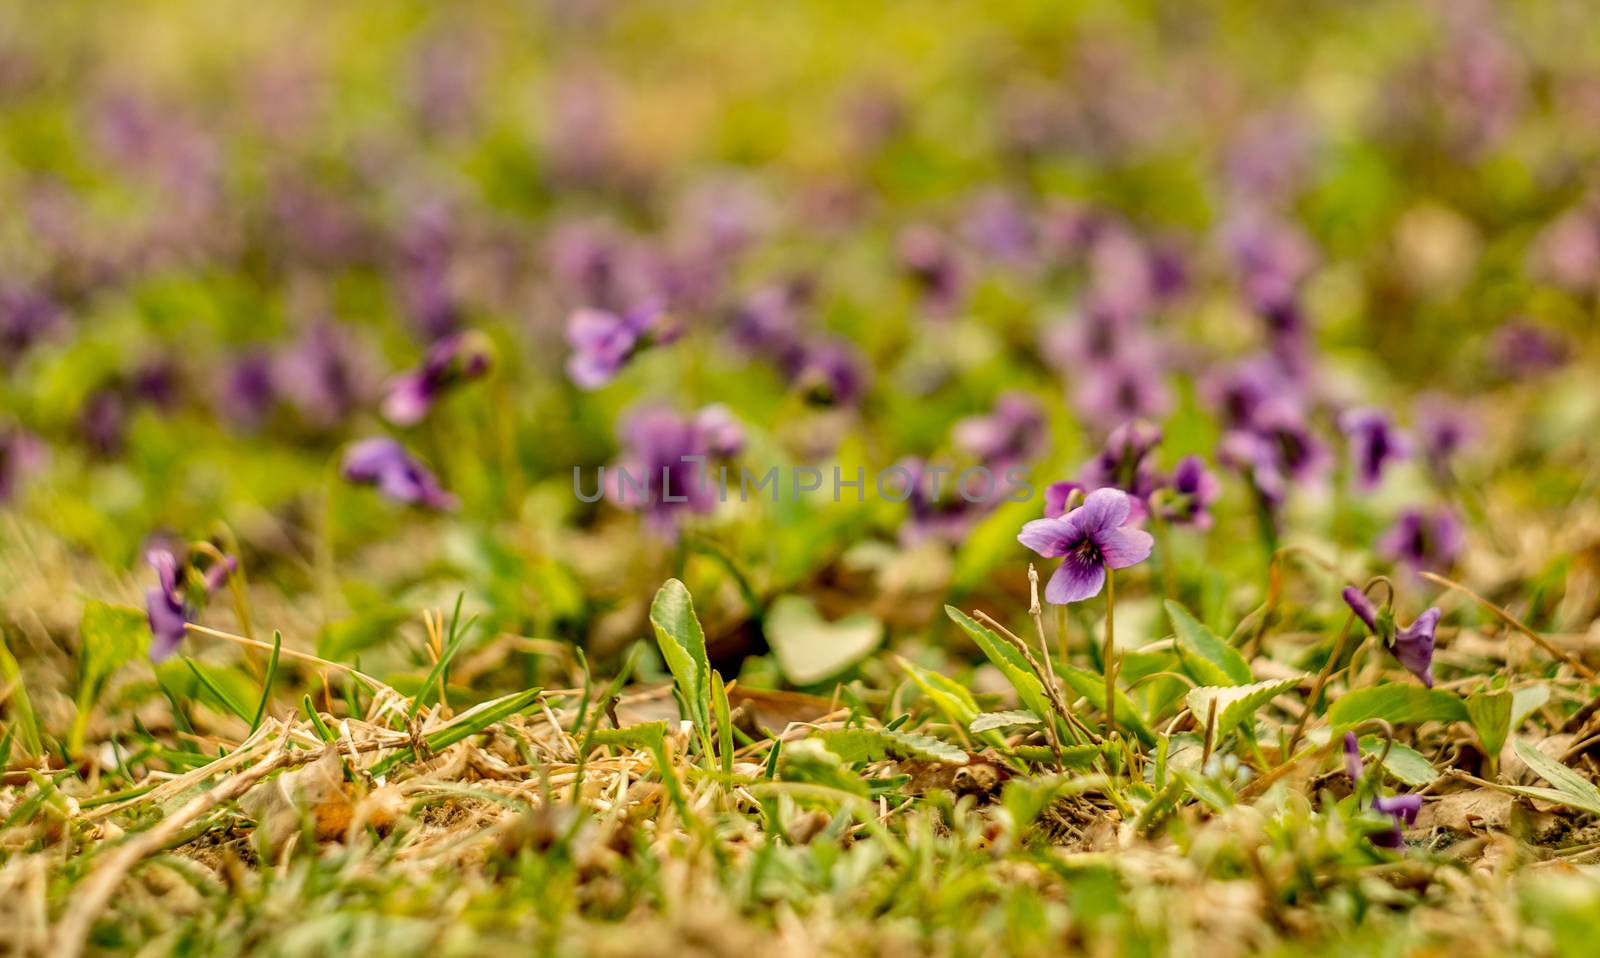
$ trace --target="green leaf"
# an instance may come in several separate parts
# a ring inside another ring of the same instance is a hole
[[[858,613],[830,622],[819,615],[812,600],[802,596],[782,596],[772,604],[763,620],[763,628],[776,659],[786,678],[795,685],[813,685],[838,675],[875,650],[883,642],[883,624],[868,613]]]
[[[1039,716],[1028,710],[1008,710],[1004,711],[983,713],[972,720],[967,727],[975,734],[1002,728],[1043,724]]]
[[[989,629],[970,618],[958,609],[948,605],[944,607],[948,616],[967,633],[1015,689],[1023,705],[1038,716],[1048,716],[1053,714],[1044,686],[1024,657],[1015,647],[1001,639]]]
[[[863,779],[847,768],[842,757],[829,749],[820,738],[808,738],[788,743],[783,750],[779,766],[780,776],[784,781],[813,783],[862,797],[868,797],[869,787]]]
[[[840,756],[847,765],[879,759],[890,753],[904,757],[955,765],[965,765],[968,761],[967,753],[962,749],[928,735],[903,732],[897,729],[869,728],[827,730],[820,735],[828,750]]]
[[[483,703],[462,713],[446,724],[425,734],[424,741],[430,751],[437,752],[532,706],[542,694],[542,688],[532,688]],[[376,762],[369,770],[371,775],[379,776],[398,763],[415,758],[414,750],[408,746]]]
[[[713,669],[711,676],[712,701],[718,733],[718,754],[720,758],[722,774],[731,777],[733,769],[734,738],[730,707],[725,684],[718,672]]]
[[[1088,699],[1093,707],[1103,712],[1105,708],[1105,680],[1103,675],[1077,666],[1068,666],[1058,672],[1059,677],[1078,694]],[[1158,738],[1144,720],[1133,702],[1120,687],[1115,690],[1117,724],[1137,736],[1144,745],[1153,746]]]
[[[1517,754],[1533,771],[1552,785],[1554,789],[1514,786],[1502,786],[1510,791],[1558,803],[1593,814],[1600,815],[1600,789],[1570,768],[1519,739],[1512,744]]]
[[[251,725],[252,733],[256,730],[265,716],[270,701],[271,691],[279,665],[281,646],[281,631],[273,630],[273,646],[267,669],[263,680],[261,695]]]
[[[123,664],[147,654],[150,633],[146,614],[139,609],[90,600],[85,606],[80,623],[81,656],[80,703],[90,705],[108,678]]]
[[[1175,631],[1177,650],[1187,672],[1201,684],[1211,686],[1245,685],[1253,681],[1253,674],[1243,656],[1197,620],[1182,605],[1167,599],[1165,606]]]
[[[1454,722],[1468,720],[1468,713],[1460,697],[1447,691],[1410,684],[1387,684],[1348,692],[1338,698],[1328,710],[1327,717],[1334,727],[1353,725],[1374,718],[1381,718],[1395,724],[1412,724],[1430,721]]]
[[[1236,686],[1206,686],[1190,690],[1184,700],[1197,722],[1203,725],[1208,721],[1215,702],[1216,715],[1211,731],[1213,747],[1219,745],[1230,732],[1273,698],[1300,683],[1301,676],[1271,680]]]
[[[1480,693],[1469,696],[1465,701],[1465,708],[1487,756],[1494,757],[1499,755],[1509,733],[1514,702],[1512,692],[1502,690],[1489,693]]]
[[[1513,702],[1510,724],[1510,731],[1514,732],[1520,727],[1530,714],[1543,705],[1549,699],[1550,693],[1549,686],[1543,683],[1517,688],[1512,694]]]
[[[620,728],[598,728],[594,730],[591,740],[592,744],[597,745],[646,750],[652,750],[662,747],[667,733],[667,725],[663,720]]]
[[[682,698],[701,735],[705,734],[709,726],[708,688],[710,669],[703,631],[694,610],[692,599],[687,588],[680,580],[673,578],[662,585],[652,603],[649,617],[663,657],[673,675]]]
[[[1389,747],[1387,756],[1381,765],[1390,775],[1405,785],[1416,788],[1427,786],[1437,779],[1440,773],[1420,752],[1400,743],[1394,743]],[[1364,736],[1360,742],[1360,747],[1367,757],[1375,759],[1384,753],[1384,743],[1375,736]]]
[[[1181,780],[1195,796],[1216,811],[1223,811],[1234,805],[1234,795],[1226,786],[1194,769],[1179,767],[1173,769],[1175,776]]]

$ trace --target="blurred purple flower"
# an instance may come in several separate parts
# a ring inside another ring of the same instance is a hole
[[[1046,438],[1046,422],[1042,406],[1034,397],[1019,391],[1008,391],[998,396],[991,413],[967,417],[957,422],[953,429],[954,443],[962,451],[988,465],[1008,465],[1026,462],[1038,453]]]
[[[1515,319],[1502,324],[1490,338],[1489,350],[1492,360],[1504,375],[1513,378],[1528,378],[1557,369],[1566,363],[1569,354],[1567,344],[1554,333],[1527,320]]]
[[[568,377],[582,390],[595,390],[607,384],[643,349],[655,344],[670,342],[676,335],[665,314],[653,305],[642,305],[619,314],[596,308],[585,308],[572,313],[567,326],[567,339],[573,350],[567,361]]]
[[[1284,359],[1295,360],[1304,347],[1305,319],[1300,300],[1301,287],[1316,266],[1315,249],[1302,231],[1288,222],[1255,207],[1236,214],[1224,228],[1224,244],[1234,260],[1246,301],[1264,321],[1273,339],[1273,352]]]
[[[801,336],[801,311],[810,298],[810,284],[802,278],[788,282],[772,284],[758,289],[734,309],[730,329],[730,337],[735,345],[749,354],[764,357],[781,365],[797,362],[803,351]]]
[[[1369,491],[1376,488],[1388,463],[1410,456],[1410,440],[1396,428],[1387,414],[1373,407],[1363,407],[1344,411],[1339,417],[1339,427],[1348,440],[1353,469],[1355,486],[1358,490]]]
[[[1162,520],[1175,525],[1188,525],[1205,531],[1212,526],[1210,507],[1220,493],[1220,481],[1199,456],[1189,455],[1180,459],[1168,484],[1149,495],[1149,506]]]
[[[341,471],[344,478],[352,483],[376,486],[381,494],[400,503],[423,506],[440,511],[455,509],[457,499],[445,491],[431,472],[419,461],[410,455],[399,442],[386,437],[374,437],[355,442],[347,448],[342,462]]]
[[[481,377],[490,369],[493,357],[492,343],[481,333],[471,331],[445,336],[430,347],[419,367],[395,377],[390,383],[382,403],[382,414],[391,423],[403,426],[413,425],[425,418],[435,402],[451,389]]]
[[[1361,590],[1353,586],[1347,586],[1342,590],[1341,595],[1346,604],[1357,617],[1374,633],[1379,633],[1379,610],[1367,595]]]
[[[707,514],[713,511],[717,500],[716,487],[710,479],[711,461],[742,445],[742,432],[725,409],[711,406],[689,419],[668,408],[651,406],[633,412],[622,424],[623,453],[610,467],[605,482],[605,495],[618,507],[643,513],[647,526],[664,537],[675,537],[686,514]]]
[[[713,404],[702,408],[694,417],[694,427],[704,441],[709,455],[716,458],[728,459],[736,456],[743,450],[745,442],[744,428],[726,405]]]
[[[1379,539],[1376,545],[1377,553],[1393,561],[1402,563],[1414,569],[1437,572],[1447,571],[1455,562],[1464,543],[1460,523],[1448,508],[1440,507],[1430,510],[1412,508],[1402,511],[1394,523]]]
[[[988,506],[984,502],[969,502],[956,487],[957,476],[949,470],[933,470],[919,457],[906,457],[895,465],[909,477],[906,495],[908,514],[899,531],[900,542],[908,547],[927,541],[937,541],[955,545],[964,540]]]
[[[1414,824],[1422,805],[1422,796],[1413,795],[1375,796],[1372,800],[1371,807],[1380,812],[1390,815],[1393,820],[1393,830],[1374,835],[1369,838],[1375,846],[1385,848],[1399,848],[1403,846],[1402,823],[1407,826]],[[1346,773],[1353,786],[1358,785],[1364,776],[1364,766],[1357,737],[1353,731],[1344,734],[1343,749]]]
[[[325,428],[341,422],[364,401],[368,392],[369,372],[365,359],[343,327],[332,322],[316,322],[307,328],[298,341],[279,357],[275,371],[275,377],[282,392],[309,423]]]
[[[915,284],[927,309],[937,315],[946,315],[958,308],[963,284],[959,260],[944,234],[932,226],[914,225],[900,232],[897,247],[900,266]]]
[[[1377,796],[1373,798],[1372,806],[1375,810],[1390,815],[1394,822],[1393,830],[1372,836],[1371,841],[1375,846],[1394,849],[1403,848],[1402,824],[1409,826],[1414,824],[1422,806],[1422,796],[1415,794],[1389,796]]]
[[[164,660],[178,648],[184,637],[186,624],[191,614],[179,585],[177,560],[170,551],[156,549],[149,552],[146,558],[157,574],[158,585],[146,590],[147,621],[153,638],[149,651],[150,658],[154,661]]]
[[[27,477],[42,464],[44,457],[44,447],[37,437],[18,426],[9,424],[0,424],[0,506],[15,499]]]
[[[1409,626],[1397,629],[1390,650],[1403,667],[1415,675],[1429,688],[1435,685],[1431,667],[1435,643],[1435,630],[1442,611],[1436,607],[1427,610]]]
[[[423,203],[403,227],[398,242],[399,259],[397,271],[404,302],[414,326],[426,340],[435,340],[454,332],[461,322],[463,311],[452,276],[452,267],[459,239],[452,212],[442,200]]]
[[[63,324],[61,312],[53,300],[38,289],[19,287],[0,288],[0,366],[9,366],[36,344]]]
[[[1137,418],[1160,418],[1170,407],[1170,393],[1161,375],[1148,363],[1123,358],[1100,363],[1087,370],[1074,393],[1076,408],[1088,420],[1103,427]]]
[[[153,638],[148,654],[152,661],[159,662],[170,656],[182,643],[186,626],[197,615],[194,606],[190,603],[180,580],[180,566],[173,552],[163,548],[153,548],[145,557],[156,573],[158,584],[146,590],[147,621]],[[201,593],[207,597],[215,593],[237,568],[237,559],[231,556],[223,556],[222,560],[212,565],[201,579]]]
[[[807,342],[798,360],[790,365],[790,381],[807,401],[817,405],[845,407],[855,405],[865,393],[868,373],[865,361],[852,343],[844,339],[833,337],[823,337]]]
[[[236,358],[225,372],[220,388],[219,405],[225,415],[235,422],[253,428],[265,419],[277,399],[277,383],[272,358],[265,350],[246,350]]]
[[[1052,483],[1046,487],[1044,495],[1044,517],[1049,518],[1059,518],[1071,509],[1081,504],[1090,490],[1080,482],[1068,480]]]
[[[1097,596],[1103,587],[1107,568],[1122,569],[1144,561],[1152,551],[1153,539],[1149,533],[1125,526],[1131,512],[1131,500],[1124,492],[1114,489],[1098,489],[1088,494],[1083,505],[1059,518],[1038,519],[1025,523],[1018,537],[1020,542],[1043,557],[1061,557],[1066,559],[1051,577],[1044,592],[1046,600],[1058,606]]]
[[[1435,630],[1442,612],[1436,607],[1429,608],[1410,625],[1401,629],[1395,621],[1392,610],[1387,606],[1380,609],[1360,590],[1348,585],[1341,593],[1344,600],[1351,610],[1385,646],[1403,667],[1418,677],[1430,689],[1434,683],[1431,667],[1435,641]]]
[[[127,421],[129,414],[128,404],[122,392],[114,386],[106,386],[95,390],[87,396],[79,410],[78,427],[83,440],[93,452],[105,457],[114,457],[122,451],[126,440]]]
[[[1014,266],[1027,265],[1032,262],[1036,247],[1036,235],[1033,223],[1018,198],[1003,190],[986,190],[972,201],[961,226],[965,240],[992,260]]]
[[[172,359],[163,357],[146,362],[133,371],[129,379],[129,392],[133,398],[147,402],[164,412],[170,412],[178,403],[181,391],[180,370]]]
[[[1122,423],[1112,430],[1099,453],[1086,464],[1079,476],[1086,487],[1090,489],[1113,486],[1141,499],[1154,489],[1158,479],[1145,463],[1149,455],[1161,441],[1163,434],[1159,425],[1144,419],[1134,419]]]
[[[1353,787],[1359,783],[1364,775],[1364,765],[1360,751],[1358,739],[1354,731],[1346,731],[1343,740],[1343,752],[1346,772]]]
[[[1472,436],[1473,424],[1464,411],[1461,401],[1433,394],[1425,394],[1417,399],[1414,406],[1415,428],[1427,462],[1436,476],[1445,477],[1449,475],[1451,462]]]

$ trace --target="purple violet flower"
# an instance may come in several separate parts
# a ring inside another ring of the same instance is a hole
[[[1353,786],[1359,784],[1364,775],[1364,765],[1360,751],[1358,739],[1354,731],[1346,731],[1343,740],[1343,752],[1346,772]]]
[[[936,315],[948,315],[958,307],[963,285],[960,264],[946,237],[936,228],[924,224],[906,228],[898,237],[897,251],[901,267],[914,283],[926,308]]]
[[[899,539],[907,548],[931,539],[957,545],[968,535],[974,523],[983,513],[985,503],[969,502],[956,490],[957,474],[951,470],[932,470],[921,458],[907,457],[896,465],[909,476],[906,500],[910,512],[899,530]]]
[[[1435,630],[1441,615],[1440,608],[1432,607],[1425,611],[1410,625],[1395,632],[1393,644],[1390,649],[1400,664],[1417,677],[1429,688],[1433,688],[1434,680],[1431,667],[1435,644]]]
[[[1356,615],[1395,657],[1400,664],[1430,688],[1435,684],[1431,668],[1435,642],[1435,630],[1441,615],[1440,608],[1430,607],[1410,625],[1401,629],[1395,621],[1392,610],[1386,606],[1380,609],[1361,591],[1349,585],[1341,593],[1346,603]]]
[[[1489,352],[1492,360],[1504,375],[1517,379],[1527,379],[1563,366],[1569,357],[1567,344],[1554,333],[1527,320],[1515,319],[1505,323],[1490,337]]]
[[[1168,484],[1152,493],[1149,499],[1150,507],[1162,520],[1175,525],[1189,525],[1201,530],[1208,530],[1213,523],[1209,509],[1220,493],[1221,483],[1200,456],[1188,455],[1179,461]]]
[[[642,350],[651,345],[669,342],[677,335],[664,314],[655,305],[644,305],[618,313],[596,308],[581,308],[570,316],[567,327],[567,339],[573,350],[567,361],[567,372],[573,383],[583,390],[595,390],[607,384]]]
[[[1417,570],[1441,572],[1448,570],[1455,563],[1462,547],[1462,534],[1459,522],[1448,508],[1440,507],[1432,510],[1410,509],[1404,510],[1389,529],[1379,539],[1375,547],[1379,554]]]
[[[1410,440],[1395,427],[1387,414],[1375,408],[1363,407],[1345,411],[1339,418],[1339,427],[1348,439],[1353,464],[1356,489],[1370,491],[1378,486],[1383,472],[1389,462],[1407,457],[1410,453]]]
[[[191,614],[178,583],[178,568],[176,559],[170,551],[155,548],[147,554],[147,560],[157,573],[158,585],[146,590],[147,619],[153,638],[149,652],[152,661],[161,661],[171,655],[181,643],[185,633],[185,626]]]
[[[662,536],[673,538],[687,514],[710,514],[717,503],[717,487],[710,477],[712,460],[736,451],[742,443],[742,431],[723,407],[707,407],[690,419],[664,407],[646,407],[631,414],[620,427],[625,451],[609,468],[605,480],[605,496],[619,507],[643,513],[647,526]]]
[[[842,407],[853,406],[861,399],[866,389],[868,373],[864,361],[853,345],[845,340],[831,337],[814,340],[805,347],[802,356],[793,366],[790,373],[790,380],[808,402],[818,405]]]
[[[225,373],[220,387],[219,405],[227,417],[246,427],[254,427],[266,418],[277,398],[278,386],[272,360],[269,354],[260,350],[252,350],[239,355]]]
[[[1389,796],[1375,796],[1371,804],[1375,810],[1389,815],[1393,820],[1393,827],[1390,831],[1377,834],[1370,839],[1374,845],[1383,848],[1398,849],[1403,847],[1402,825],[1409,826],[1414,824],[1422,806],[1422,796],[1414,794]]]
[[[1103,588],[1107,568],[1118,569],[1129,567],[1147,559],[1154,543],[1151,535],[1143,530],[1124,527],[1131,513],[1131,498],[1120,490],[1107,488],[1088,493],[1083,505],[1059,518],[1038,519],[1025,523],[1018,537],[1020,542],[1043,557],[1066,559],[1048,581],[1044,597],[1053,604],[1063,605],[1093,597]]]
[[[722,404],[713,404],[702,408],[694,417],[694,427],[703,439],[710,456],[721,459],[730,459],[737,456],[744,448],[745,436],[743,428],[727,406]]]
[[[1451,462],[1472,437],[1472,422],[1462,410],[1461,401],[1431,394],[1418,397],[1413,410],[1418,437],[1429,467],[1435,475],[1442,478],[1448,476]]]
[[[485,335],[474,332],[465,332],[444,337],[431,346],[419,367],[395,377],[391,382],[382,403],[382,415],[393,424],[403,426],[413,425],[425,418],[435,402],[451,389],[463,383],[482,377],[492,365],[492,346]]]
[[[1375,810],[1390,816],[1394,822],[1391,830],[1370,836],[1369,840],[1377,847],[1395,849],[1403,847],[1402,824],[1409,826],[1414,824],[1422,805],[1422,796],[1413,794],[1389,796],[1375,796],[1370,806]],[[1364,776],[1364,767],[1357,738],[1354,732],[1346,732],[1343,742],[1345,769],[1353,787],[1358,785]]]
[[[1380,634],[1379,617],[1379,610],[1367,595],[1361,590],[1353,586],[1347,586],[1341,591],[1341,596],[1354,614],[1375,634]]]
[[[275,373],[282,392],[311,424],[325,428],[338,424],[365,400],[370,382],[365,359],[343,327],[331,322],[319,322],[310,326],[292,348],[280,357]]]
[[[1170,405],[1170,394],[1161,376],[1151,363],[1122,357],[1092,365],[1087,371],[1074,393],[1076,407],[1091,422],[1105,426],[1136,418],[1158,418],[1165,413]]]
[[[158,584],[146,590],[147,621],[153,638],[149,652],[151,660],[158,662],[167,658],[178,648],[184,638],[186,624],[196,616],[194,605],[190,603],[180,580],[180,567],[173,553],[165,548],[154,548],[145,557],[157,574]],[[207,597],[214,594],[237,568],[237,559],[224,555],[223,560],[211,566],[202,577],[202,593]]]
[[[383,495],[400,503],[423,506],[440,511],[455,509],[457,499],[445,491],[431,472],[419,461],[410,455],[400,443],[387,437],[372,437],[352,444],[347,448],[341,467],[342,476],[352,483],[376,486]]]
[[[1037,454],[1045,438],[1046,423],[1043,407],[1034,397],[1019,391],[1008,391],[997,397],[991,413],[964,418],[955,424],[952,435],[955,445],[965,453],[987,464],[1011,464],[1027,461]]]
[[[1123,423],[1111,431],[1100,453],[1086,464],[1081,474],[1082,481],[1089,488],[1115,486],[1141,499],[1154,489],[1157,479],[1146,466],[1146,459],[1161,441],[1163,434],[1159,425],[1144,419],[1134,419]]]
[[[1044,495],[1044,517],[1049,518],[1059,518],[1071,509],[1081,505],[1090,490],[1080,482],[1068,480],[1052,483],[1046,487]]]
[[[33,345],[62,325],[61,311],[49,297],[39,290],[28,288],[0,288],[0,366],[8,366],[30,349]]]

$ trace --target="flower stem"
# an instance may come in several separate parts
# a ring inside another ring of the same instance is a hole
[[[1114,572],[1108,565],[1106,571],[1106,588],[1107,602],[1105,636],[1103,651],[1103,665],[1105,673],[1105,698],[1106,734],[1109,738],[1114,732],[1115,720],[1115,700],[1117,665],[1114,631],[1114,607],[1115,603]]]

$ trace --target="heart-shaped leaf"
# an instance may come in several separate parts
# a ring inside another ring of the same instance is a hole
[[[1240,653],[1216,636],[1181,605],[1168,599],[1165,605],[1175,631],[1176,647],[1185,669],[1197,681],[1210,686],[1241,685],[1250,683],[1253,678],[1249,665]]]
[[[1439,777],[1439,772],[1420,752],[1400,743],[1392,743],[1388,748],[1388,755],[1383,758],[1382,767],[1397,780],[1410,787],[1417,788],[1429,785]],[[1385,747],[1383,741],[1374,736],[1363,736],[1359,746],[1365,756],[1374,760],[1384,755]]]
[[[1427,688],[1411,684],[1386,684],[1349,692],[1339,697],[1328,710],[1328,720],[1336,727],[1352,725],[1374,718],[1380,718],[1395,724],[1411,724],[1429,721],[1465,721],[1469,718],[1466,707],[1458,695],[1442,690]]]
[[[1514,704],[1512,692],[1500,691],[1474,694],[1465,699],[1465,707],[1487,756],[1498,756],[1509,733]]]
[[[814,685],[839,674],[878,648],[883,638],[883,624],[866,613],[859,613],[831,622],[821,617],[810,599],[798,596],[783,596],[771,604],[762,624],[778,663],[787,679],[797,685]]]

